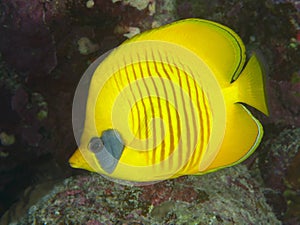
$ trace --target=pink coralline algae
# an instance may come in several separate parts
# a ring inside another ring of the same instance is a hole
[[[153,185],[145,186],[141,188],[144,190],[140,197],[143,201],[151,203],[154,206],[160,205],[162,202],[169,201],[181,201],[186,202],[199,201],[203,201],[207,200],[208,196],[204,193],[206,192],[197,191],[193,188],[189,187],[185,187],[174,185],[174,181],[165,181],[167,182],[163,182]],[[179,181],[185,182],[185,178],[178,178],[178,182]]]
[[[97,174],[90,174],[69,178],[57,185],[45,196],[39,200],[39,202],[32,206],[24,217],[17,224],[97,224],[202,224],[238,224],[242,221],[246,224],[280,224],[266,203],[261,189],[257,185],[243,165],[237,166],[202,176],[188,176],[177,179],[165,181],[147,186],[125,186],[109,181]],[[17,218],[8,218],[5,214],[4,218],[14,220]]]

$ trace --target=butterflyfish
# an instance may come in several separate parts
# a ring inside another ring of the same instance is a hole
[[[69,160],[71,167],[80,168],[101,174],[109,178],[135,182],[151,182],[174,178],[184,175],[200,175],[240,163],[251,155],[260,143],[263,135],[263,127],[248,109],[250,105],[268,116],[268,110],[264,84],[265,76],[263,67],[257,55],[253,53],[246,61],[246,50],[241,38],[231,29],[218,23],[201,19],[191,18],[182,20],[136,35],[94,61],[87,70],[79,84],[73,102],[73,128],[78,140],[78,148]],[[77,110],[81,111],[83,119],[76,119]],[[80,127],[74,123],[81,123]]]

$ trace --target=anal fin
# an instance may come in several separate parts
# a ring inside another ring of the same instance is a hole
[[[241,104],[237,103],[232,106],[228,111],[228,120],[226,126],[226,130],[222,145],[216,157],[210,165],[204,172],[208,172],[212,171],[237,164],[243,161],[251,155],[255,150],[258,146],[260,142],[263,135],[263,129],[260,123],[251,113],[246,107]]]

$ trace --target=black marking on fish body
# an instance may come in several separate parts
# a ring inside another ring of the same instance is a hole
[[[175,113],[177,124],[177,142],[175,143],[173,138],[173,142],[170,147],[171,149],[175,149],[177,145],[178,150],[179,148],[180,150],[180,145],[182,147],[180,139],[181,139],[181,133],[182,131],[180,119],[180,115],[179,115],[176,110],[176,115]],[[176,72],[174,68],[174,71],[172,65],[175,65],[174,59],[169,57],[167,59],[167,64],[163,64],[163,68],[169,80],[172,80],[171,76],[176,76]],[[176,93],[174,86],[175,85],[171,85],[172,91],[174,98],[175,109],[178,109],[179,105],[177,99],[178,101],[179,97]],[[176,164],[177,163],[173,160],[173,156],[169,158],[170,164],[170,170],[172,167],[173,169]],[[162,57],[159,51],[159,55],[162,62]],[[167,71],[167,66],[170,71],[170,75]],[[179,77],[178,79],[180,79]]]

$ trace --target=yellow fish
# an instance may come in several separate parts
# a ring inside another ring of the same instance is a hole
[[[75,94],[73,116],[79,108],[86,110],[82,134],[76,129],[81,126],[75,124],[79,148],[68,161],[72,167],[86,169],[112,178],[136,182],[146,182],[163,180],[191,174],[203,174],[240,163],[252,154],[259,144],[263,134],[263,127],[244,105],[249,105],[268,115],[264,85],[264,74],[263,69],[256,55],[252,54],[246,65],[245,47],[239,36],[229,28],[215,22],[193,18],[179,21],[145,32],[126,41],[118,47],[96,60],[88,69],[85,74],[88,78],[83,83],[88,87],[86,103],[80,102],[80,90]],[[73,125],[79,120],[73,119]]]

